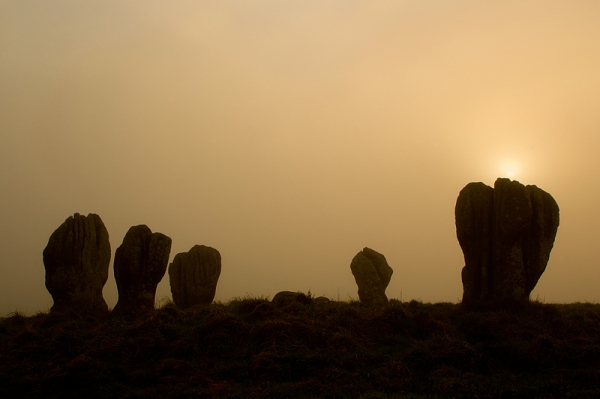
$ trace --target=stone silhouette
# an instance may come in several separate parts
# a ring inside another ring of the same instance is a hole
[[[271,301],[271,302],[281,304],[297,301],[300,295],[304,295],[299,292],[284,291],[280,291],[275,295]]]
[[[518,182],[503,178],[498,178],[493,189],[482,183],[470,183],[461,190],[456,203],[455,214],[457,237],[464,254],[465,265],[462,271],[463,291],[463,304],[467,306],[477,306],[489,304],[518,303],[530,300],[529,296],[546,267],[555,238],[559,223],[559,208],[552,196],[534,185],[525,186]]]
[[[114,273],[119,295],[119,299],[112,313],[126,313],[141,314],[154,309],[156,288],[165,274],[167,268],[172,242],[171,238],[161,233],[154,233],[145,225],[138,225],[130,228],[124,238],[122,244],[115,252]]]
[[[221,258],[220,254],[216,249],[202,245],[195,245],[186,253],[178,253],[169,267],[169,275],[171,290],[175,304],[182,309],[188,308],[195,305],[207,305],[213,302],[216,291],[217,284],[221,270]]]
[[[462,278],[464,290],[462,303],[474,301],[478,298],[488,298],[490,288],[489,286],[492,257],[492,233],[493,203],[494,189],[482,183],[469,183],[460,193],[456,205],[455,214],[457,237],[463,251],[466,265],[462,271]]]
[[[378,305],[387,304],[388,300],[385,291],[391,279],[393,272],[392,268],[388,264],[386,258],[381,254],[369,248],[365,247],[362,251],[357,254],[353,259],[350,266],[358,287],[358,294],[361,302],[365,303]]]
[[[532,210],[532,215],[531,226],[524,240],[524,260],[526,276],[526,292],[529,294],[533,290],[546,268],[555,239],[559,223],[559,209],[558,205],[552,196],[546,192],[533,185],[529,185],[527,188],[530,198]]]
[[[314,303],[312,304],[323,304],[332,302],[330,299],[324,296],[321,296],[314,298],[312,302]]]
[[[100,217],[95,214],[90,214],[86,217],[76,213],[56,229],[50,237],[48,243],[43,252],[43,260],[46,272],[45,281],[46,286],[53,298],[54,303],[51,309],[51,314],[80,314],[95,315],[109,312],[102,294],[103,288],[108,278],[108,271],[111,254],[108,232]]]
[[[313,299],[310,295],[310,293],[307,295],[301,292],[279,291],[273,298],[271,302],[280,305],[284,305],[290,303],[296,302],[301,303],[307,305],[313,303]]]

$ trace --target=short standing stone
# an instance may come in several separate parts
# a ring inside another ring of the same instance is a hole
[[[221,270],[221,257],[218,251],[213,248],[201,245],[196,245],[186,253],[178,253],[169,267],[169,275],[171,290],[175,304],[180,308],[183,309],[196,305],[207,305],[213,302],[216,291],[217,284]]]
[[[143,313],[154,309],[156,288],[166,272],[171,248],[172,240],[164,234],[154,233],[145,225],[132,226],[125,236],[122,244],[115,252],[114,273],[119,295],[119,299],[113,311],[115,313]]]
[[[390,282],[393,271],[383,255],[369,248],[365,248],[354,257],[351,263],[351,270],[356,282],[358,286],[358,294],[361,302],[371,304],[375,304],[379,305],[388,303],[388,299],[385,293],[385,290]]]
[[[108,312],[108,308],[102,294],[103,288],[108,278],[108,271],[111,254],[108,232],[100,217],[95,214],[90,214],[86,217],[76,213],[55,230],[49,239],[48,243],[43,252],[43,260],[46,272],[46,286],[53,298],[54,304],[51,309],[51,313],[99,314]]]

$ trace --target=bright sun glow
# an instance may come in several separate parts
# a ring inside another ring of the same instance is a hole
[[[499,171],[502,176],[507,178],[514,179],[519,173],[521,169],[519,162],[513,159],[506,159],[501,162],[500,166]]]

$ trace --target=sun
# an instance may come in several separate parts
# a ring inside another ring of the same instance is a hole
[[[518,175],[521,170],[520,162],[514,159],[504,159],[499,166],[499,171],[502,177],[506,177],[510,179],[514,179]]]

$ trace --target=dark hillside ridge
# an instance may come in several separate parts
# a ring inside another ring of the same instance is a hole
[[[534,303],[512,310],[469,311],[456,303],[425,304],[415,301],[405,303],[392,299],[385,306],[368,306],[359,302],[314,301],[311,295],[299,294],[296,300],[274,303],[265,298],[247,298],[181,310],[170,303],[142,318],[115,315],[102,318],[64,317],[41,313],[31,317],[15,314],[0,321],[0,397],[172,398],[185,397],[218,398],[442,398],[454,397],[507,398],[600,398],[600,305],[579,303],[566,305]]]

